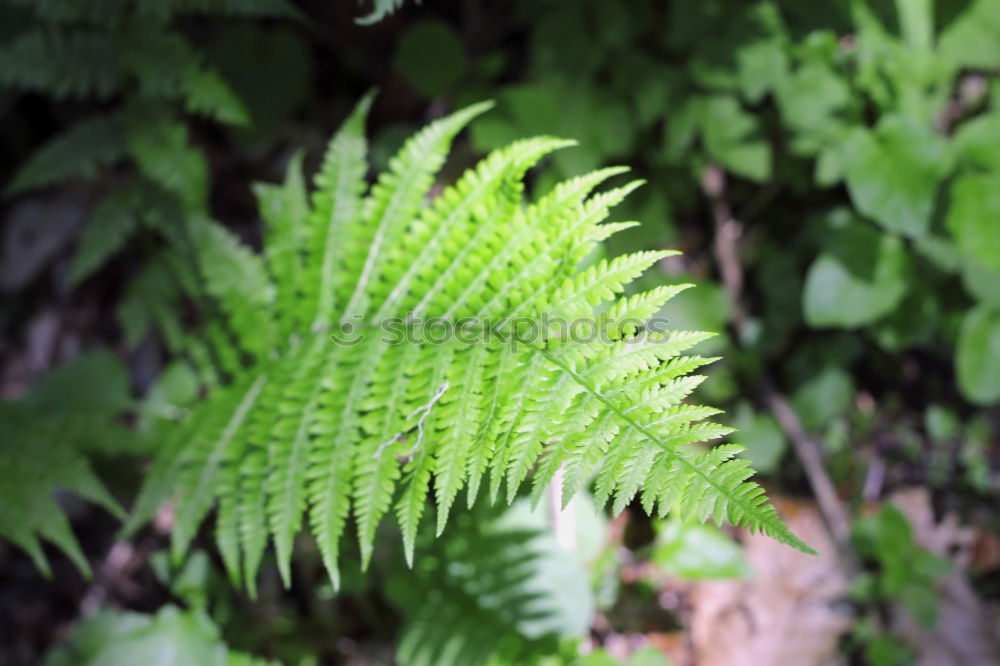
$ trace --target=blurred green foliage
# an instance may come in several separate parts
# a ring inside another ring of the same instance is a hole
[[[875,568],[858,577],[853,583],[851,593],[855,599],[865,602],[900,603],[922,627],[932,628],[937,620],[940,594],[935,584],[952,569],[948,562],[921,547],[915,542],[911,527],[905,515],[892,504],[887,504],[876,514],[859,519],[854,527],[854,540],[860,555],[868,560]],[[862,643],[869,662],[875,666],[890,666],[911,662],[912,655],[905,645],[883,631],[879,631],[870,625],[860,624],[853,633]]]
[[[821,437],[836,481],[859,492],[865,472],[860,449],[905,469],[888,483],[916,480],[971,497],[995,494],[996,406],[1000,400],[1000,4],[992,0],[835,0],[820,4],[786,0],[674,0],[656,3],[512,1],[497,15],[484,3],[347,3],[348,22],[381,23],[359,38],[338,25],[327,33],[318,3],[275,0],[140,0],[100,2],[1,0],[0,10],[0,108],[17,122],[9,156],[19,161],[5,189],[12,198],[83,181],[95,198],[90,222],[78,241],[67,282],[80,286],[123,250],[145,263],[123,281],[116,308],[125,345],[135,349],[155,328],[167,356],[190,358],[195,366],[169,364],[141,401],[130,398],[124,371],[107,355],[88,356],[16,402],[0,403],[5,429],[0,467],[34,482],[32,492],[0,505],[0,529],[48,566],[38,535],[58,543],[82,569],[87,564],[54,493],[67,488],[116,511],[118,503],[96,479],[84,454],[106,455],[108,442],[127,443],[117,419],[128,411],[144,431],[182,416],[187,405],[239,363],[188,333],[192,321],[211,321],[212,312],[191,307],[198,280],[175,269],[192,251],[187,223],[220,212],[234,226],[246,223],[229,178],[247,165],[272,174],[313,122],[333,123],[358,92],[382,84],[390,96],[379,116],[372,162],[380,171],[411,128],[450,109],[489,98],[499,106],[471,126],[469,151],[480,154],[528,134],[551,134],[578,139],[579,147],[559,152],[532,187],[541,193],[563,178],[607,164],[625,164],[648,183],[615,213],[645,223],[608,241],[606,254],[671,246],[686,252],[636,283],[639,290],[661,283],[697,282],[662,311],[673,327],[728,331],[700,349],[727,358],[699,390],[712,404],[725,404],[755,467],[797,491],[804,486],[783,430],[759,399],[758,379],[770,372],[808,432]],[[618,594],[616,554],[606,548],[589,551],[590,587],[537,588],[538,572],[581,565],[533,538],[541,525],[520,515],[520,533],[504,550],[461,515],[462,528],[416,571],[386,566],[387,586],[356,576],[344,593],[385,597],[400,616],[400,663],[434,662],[471,644],[500,663],[546,652],[546,664],[617,664],[603,649],[578,658],[581,620],[568,612],[609,611]],[[136,663],[144,652],[169,642],[188,663],[214,663],[228,652],[204,609],[229,631],[242,617],[231,598],[224,612],[214,602],[223,591],[217,564],[198,550],[177,571],[162,553],[153,562],[161,583],[195,611],[166,608],[153,616],[107,612],[85,622],[49,663]],[[891,507],[858,522],[854,541],[869,570],[854,586],[855,600],[866,607],[899,602],[925,625],[936,619],[935,585],[947,567],[917,545],[904,516]],[[747,574],[735,542],[714,528],[670,522],[655,525],[650,557],[659,566],[687,579]],[[719,197],[743,226],[740,246],[747,320],[738,330],[714,255],[713,195],[706,195],[705,176],[715,166],[727,175]],[[908,648],[873,624],[858,622],[854,632],[869,664],[904,664],[914,658]],[[446,636],[433,623],[449,614],[470,620],[469,632]],[[317,637],[296,634],[287,663],[308,654]],[[630,666],[665,663],[649,650],[633,654]],[[285,630],[297,618],[286,601],[276,626]],[[524,609],[540,599],[549,604],[540,619]],[[604,531],[603,517],[584,510],[592,530]],[[51,120],[30,118],[40,97]],[[505,585],[506,594],[482,594],[490,582]],[[28,442],[37,456],[10,455]]]

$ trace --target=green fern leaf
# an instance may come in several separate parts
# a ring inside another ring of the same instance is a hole
[[[129,190],[122,190],[111,194],[102,199],[95,208],[82,235],[78,249],[74,256],[69,277],[70,285],[79,284],[122,247],[138,226],[137,202],[133,192]]]
[[[43,187],[74,177],[90,178],[96,175],[98,168],[112,164],[125,156],[127,151],[126,133],[119,117],[112,116],[84,120],[49,140],[21,167],[5,190],[8,195],[16,194],[27,190]]]
[[[237,126],[247,126],[250,122],[249,112],[241,101],[216,70],[203,66],[192,66],[185,69],[180,85],[185,101],[185,109],[190,113],[210,117],[222,123]]]
[[[107,99],[119,90],[124,80],[115,43],[99,30],[30,30],[19,35],[8,44],[0,46],[0,60],[4,65],[0,70],[0,84],[38,92],[45,92],[59,98],[76,98],[92,95],[100,99]]]

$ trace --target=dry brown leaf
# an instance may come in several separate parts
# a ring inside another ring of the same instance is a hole
[[[798,666],[830,666],[842,663],[837,651],[838,637],[850,627],[851,620],[847,612],[836,607],[847,593],[848,580],[819,514],[814,505],[777,501],[779,509],[794,532],[818,551],[818,556],[807,555],[760,535],[745,535],[744,540],[746,557],[755,574],[748,580],[698,582],[694,586],[691,597],[691,633],[697,666],[764,666],[790,664]]]

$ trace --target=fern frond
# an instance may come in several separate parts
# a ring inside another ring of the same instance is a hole
[[[243,103],[217,71],[203,65],[192,65],[185,68],[180,83],[180,88],[184,98],[185,109],[190,113],[209,117],[221,123],[237,126],[247,126],[250,122],[249,113]]]
[[[781,522],[731,445],[709,450],[700,445],[728,435],[730,429],[706,420],[718,411],[686,402],[703,377],[690,374],[713,359],[683,354],[710,334],[660,331],[652,316],[687,285],[665,286],[630,296],[621,295],[629,283],[668,252],[631,254],[580,269],[581,261],[602,238],[628,225],[604,224],[608,211],[638,183],[591,196],[592,188],[621,169],[607,169],[560,184],[535,204],[523,205],[523,175],[543,156],[567,143],[542,136],[493,152],[430,202],[427,194],[454,136],[487,105],[470,107],[433,123],[407,142],[366,195],[363,121],[371,100],[364,99],[332,141],[310,198],[294,159],[285,185],[258,187],[266,228],[263,260],[206,221],[194,230],[206,289],[231,320],[227,328],[251,358],[236,355],[225,369],[232,381],[196,407],[175,448],[164,451],[147,484],[156,489],[171,487],[183,525],[175,547],[181,550],[214,500],[220,504],[217,532],[228,571],[251,588],[268,536],[275,545],[280,573],[287,585],[295,535],[306,521],[332,579],[337,582],[339,543],[353,515],[364,565],[372,558],[376,532],[386,514],[394,513],[403,535],[405,557],[410,562],[432,488],[440,535],[463,487],[471,507],[487,475],[489,497],[511,501],[530,479],[536,498],[564,468],[563,501],[595,478],[598,496],[618,511],[638,496],[648,509],[734,522],[808,550]],[[590,338],[546,321],[548,316],[586,317]],[[431,339],[435,323],[450,329],[444,339]]]
[[[87,459],[87,452],[102,451],[112,453],[124,451],[138,452],[136,438],[114,422],[118,413],[130,406],[126,373],[116,358],[107,352],[82,355],[44,377],[20,400],[0,404],[0,535],[24,550],[47,577],[52,573],[40,539],[48,540],[62,550],[86,576],[90,569],[62,508],[56,500],[56,491],[70,491],[121,518],[124,514],[120,506],[94,473]]]
[[[134,191],[126,189],[112,193],[100,201],[95,208],[81,237],[80,244],[74,256],[69,278],[70,284],[79,284],[123,246],[130,236],[138,227],[137,203]]]
[[[0,70],[0,84],[37,92],[45,92],[59,98],[77,98],[92,95],[100,99],[107,99],[121,88],[124,78],[118,56],[116,43],[99,30],[40,30],[21,33],[9,43],[0,47],[0,60],[4,65]]]
[[[80,3],[75,0],[5,0],[6,4],[31,10],[38,21],[48,24],[83,23],[98,26],[110,24],[115,18],[121,14],[122,3],[117,0],[94,0],[85,4]]]
[[[440,666],[478,666],[488,663],[520,664],[535,663],[539,657],[552,654],[561,628],[553,592],[537,584],[537,577],[548,571],[561,570],[577,565],[573,558],[551,542],[551,534],[506,519],[494,510],[479,509],[458,515],[456,529],[435,542],[420,543],[426,554],[412,571],[403,570],[389,578],[387,588],[390,600],[399,608],[404,619],[395,659],[402,665],[434,664]]]
[[[117,116],[91,118],[80,122],[45,142],[18,171],[5,190],[5,194],[15,194],[31,189],[44,187],[72,177],[92,178],[99,168],[112,164],[126,156],[127,142],[124,127]]]
[[[187,210],[204,211],[207,197],[207,164],[204,156],[190,145],[187,128],[165,113],[140,105],[126,110],[125,114],[129,152],[143,175],[178,198]]]
[[[547,359],[571,376],[582,389],[599,401],[628,428],[643,436],[644,440],[662,449],[658,454],[662,460],[656,474],[650,481],[650,492],[659,504],[662,512],[676,510],[680,515],[696,517],[703,521],[709,518],[728,521],[765,534],[805,552],[815,552],[793,534],[777,515],[773,506],[766,503],[761,486],[745,480],[753,474],[746,459],[731,459],[744,448],[731,444],[717,447],[696,458],[668,442],[670,437],[680,437],[676,434],[664,436],[657,434],[656,422],[644,424],[629,413],[629,409],[603,395],[562,358],[550,352],[542,352]]]
[[[230,329],[244,350],[260,358],[265,358],[277,339],[270,310],[275,290],[269,279],[261,257],[239,242],[230,231],[204,218],[193,217],[188,220],[189,235],[198,255],[198,259],[205,290],[219,302],[229,319]]]

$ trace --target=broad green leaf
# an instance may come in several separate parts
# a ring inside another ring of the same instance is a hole
[[[849,404],[854,392],[850,376],[839,367],[827,366],[814,376],[798,387],[791,397],[791,402],[793,407],[807,430],[817,430],[846,409]]]
[[[971,401],[977,404],[988,405],[1000,402],[1000,310],[984,305],[980,305],[968,312],[963,321],[958,341],[956,361],[958,384],[963,394]]]
[[[896,0],[896,7],[904,42],[912,49],[930,50],[934,32],[933,19],[933,0]]]
[[[856,221],[852,221],[832,235],[836,245],[822,252],[809,268],[803,294],[803,306],[806,323],[817,328],[832,327],[855,328],[872,322],[892,312],[902,301],[908,287],[908,260],[905,247],[899,238],[878,232]]]
[[[968,162],[971,166],[990,171],[1000,171],[1000,113],[995,112],[977,117],[962,125],[955,134],[954,141],[956,153],[961,160]]]
[[[958,417],[953,410],[939,404],[931,404],[924,413],[924,427],[929,437],[935,442],[944,442],[957,436],[960,431],[960,425]]]
[[[685,523],[672,519],[661,523],[657,530],[656,547],[652,555],[652,562],[667,572],[680,578],[690,580],[736,578],[747,577],[751,572],[739,546],[718,528],[709,524]]]
[[[779,88],[788,75],[789,65],[783,42],[779,37],[755,41],[741,48],[736,53],[740,89],[744,97],[751,103],[758,103],[766,93]]]
[[[768,473],[775,470],[788,445],[787,440],[777,421],[771,415],[755,412],[747,403],[741,403],[736,410],[732,422],[739,432],[739,440],[747,449],[740,455],[750,460],[754,469],[761,473]]]
[[[734,97],[720,96],[711,98],[707,103],[702,121],[702,131],[706,150],[709,156],[737,175],[756,181],[764,181],[770,176],[772,165],[771,146],[761,134],[757,120],[750,114],[742,109]]]
[[[81,622],[72,633],[67,641],[49,651],[44,666],[134,666],[140,664],[147,666],[231,666],[236,664],[265,666],[267,662],[229,651],[220,638],[218,628],[204,615],[198,612],[181,610],[173,606],[167,606],[154,615],[106,610]]]
[[[966,174],[959,177],[953,184],[951,190],[951,199],[946,221],[947,226],[956,240],[960,251],[969,259],[977,261],[986,268],[995,271],[1000,271],[1000,171],[989,174]]]
[[[887,317],[876,323],[872,334],[880,346],[888,351],[896,353],[927,342],[935,332],[940,323],[940,311],[938,303],[930,289],[915,289],[909,291],[899,307]]]
[[[708,98],[700,97],[691,97],[674,106],[668,107],[665,119],[665,126],[663,150],[666,159],[673,161],[683,159],[698,134],[700,122],[704,116]]]
[[[653,647],[645,647],[633,652],[625,666],[671,666],[670,660],[663,654]]]
[[[839,118],[850,107],[851,93],[846,79],[825,63],[807,61],[781,83],[776,92],[776,98],[784,121],[793,131],[792,140],[794,149],[804,154],[811,154],[840,132],[843,121]]]
[[[946,141],[928,127],[920,127],[908,119],[890,115],[882,119],[874,131],[858,128],[849,134],[843,148],[845,174],[849,193],[854,204],[861,213],[873,219],[890,232],[915,237],[923,236],[928,230],[939,182],[948,174],[949,151]]]
[[[993,0],[973,0],[961,14],[943,30],[940,36],[937,52],[940,56],[952,62],[956,68],[980,68],[991,69],[1000,66],[1000,4]]]
[[[1000,281],[1000,270],[991,270],[974,261],[966,261],[962,268],[962,276],[963,284],[967,292],[978,300],[984,303],[989,303],[996,307],[1000,308],[1000,289],[996,289]]]

